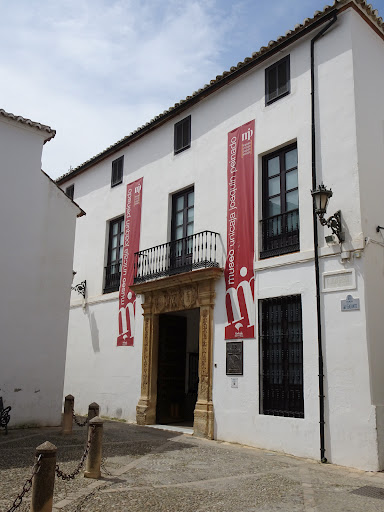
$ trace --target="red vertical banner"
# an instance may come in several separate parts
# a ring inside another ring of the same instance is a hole
[[[225,339],[254,338],[255,318],[254,289],[254,194],[254,141],[255,121],[253,120],[228,133],[228,161],[227,174],[228,192],[227,215],[227,258],[225,268],[227,323],[225,327]]]
[[[119,310],[118,317],[119,335],[117,339],[117,346],[133,346],[134,342],[135,327],[136,297],[134,293],[130,288],[134,278],[134,253],[139,251],[142,201],[143,183],[143,177],[127,185],[125,216],[123,253],[122,261],[119,300]]]

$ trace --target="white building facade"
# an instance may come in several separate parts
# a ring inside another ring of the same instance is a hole
[[[1,235],[0,304],[1,344],[0,369],[0,393],[6,406],[12,406],[10,426],[60,425],[61,419],[70,296],[76,217],[84,212],[68,198],[46,174],[41,171],[41,157],[44,143],[54,137],[55,131],[49,127],[0,110],[0,166],[3,183],[0,192],[0,231]]]
[[[74,198],[88,214],[77,223],[74,266],[78,280],[88,282],[85,302],[72,294],[64,392],[75,395],[77,412],[84,412],[92,400],[101,405],[102,414],[144,424],[190,422],[196,435],[242,443],[310,458],[326,458],[329,462],[376,471],[384,468],[384,347],[381,336],[384,283],[384,240],[377,226],[384,222],[384,212],[380,196],[384,155],[384,108],[379,99],[384,86],[384,36],[382,20],[364,1],[338,1],[258,52],[121,141],[58,180],[63,190],[74,185]],[[254,318],[255,338],[226,340],[226,288],[223,271],[227,257],[227,200],[228,133],[254,120],[254,303],[246,318]],[[143,177],[140,240],[132,289],[136,294],[133,346],[117,346],[120,264],[123,248],[126,186]],[[324,239],[333,233],[314,218],[311,191],[322,182],[334,192],[328,211],[341,210],[343,241]],[[199,258],[199,248],[210,247],[210,256]],[[319,354],[324,364],[324,378],[319,377]],[[156,254],[156,265],[146,264]],[[165,270],[159,263],[166,257]]]

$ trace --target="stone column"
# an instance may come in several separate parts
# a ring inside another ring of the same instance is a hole
[[[213,351],[213,315],[215,294],[214,287],[214,281],[210,280],[199,285],[200,317],[199,340],[199,379],[198,396],[194,413],[194,435],[211,439],[213,439],[214,433],[214,416],[212,398],[212,369],[213,363],[212,359]]]
[[[65,434],[72,434],[73,421],[74,401],[74,397],[71,395],[67,395],[65,398],[64,407],[63,422],[62,433]]]
[[[156,424],[156,409],[157,387],[158,345],[157,341],[158,337],[158,329],[159,319],[158,315],[153,314],[152,307],[152,296],[146,292],[145,297],[145,301],[142,306],[144,311],[143,346],[142,359],[142,369],[141,392],[140,399],[136,408],[136,420],[138,425]]]
[[[100,407],[97,403],[93,402],[94,403],[89,404],[88,411],[88,421],[98,416],[99,416],[100,411]]]
[[[103,421],[100,417],[96,417],[91,420],[89,424],[88,439],[89,440],[92,434],[92,426],[95,429],[93,435],[91,442],[90,448],[88,454],[86,465],[86,469],[84,473],[84,477],[88,478],[99,479],[101,475],[102,443],[103,431]]]
[[[53,503],[53,494],[55,478],[56,456],[57,449],[55,445],[47,441],[36,448],[36,461],[40,454],[42,456],[40,463],[40,469],[34,477],[32,487],[32,494],[30,512],[51,512]]]

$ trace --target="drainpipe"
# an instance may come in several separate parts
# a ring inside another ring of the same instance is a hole
[[[326,463],[325,451],[324,414],[324,367],[322,341],[321,314],[320,287],[320,278],[318,248],[318,228],[317,217],[314,204],[313,205],[314,246],[315,262],[316,290],[317,316],[318,348],[319,394],[320,430],[320,448],[321,462]],[[312,130],[312,190],[315,190],[317,186],[316,173],[316,138],[315,115],[315,88],[314,65],[314,47],[315,43],[337,20],[337,14],[335,11],[333,19],[311,40],[311,108]]]

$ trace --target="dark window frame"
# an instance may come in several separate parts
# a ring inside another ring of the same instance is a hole
[[[286,296],[259,300],[259,347],[260,369],[260,414],[267,415],[304,418],[304,375],[303,352],[302,304],[301,295]]]
[[[190,115],[178,122],[174,126],[174,154],[177,154],[191,147],[191,115]]]
[[[290,192],[299,191],[298,185],[292,188],[286,189],[286,175],[296,169],[298,173],[298,162],[295,167],[286,168],[285,155],[293,150],[298,150],[296,142],[264,156],[262,160],[262,199],[261,244],[260,259],[268,258],[299,251],[300,249],[300,224],[299,207],[295,209],[287,209],[286,194]],[[269,214],[269,200],[280,195],[280,214],[272,215]],[[269,180],[280,176],[280,193],[269,196]],[[279,156],[279,173],[268,177],[268,162]]]
[[[65,193],[72,201],[74,197],[74,196],[74,184],[71,185],[65,188]]]
[[[124,242],[124,215],[123,215],[109,221],[108,247],[107,262],[105,269],[104,288],[103,293],[110,293],[119,290],[120,284],[121,268],[122,258],[119,257],[120,253],[120,248],[123,248]],[[116,236],[117,242],[116,248],[118,257],[112,260],[113,246],[113,240]],[[118,225],[117,233],[113,234],[113,226]],[[121,233],[123,236],[123,242],[121,243]]]
[[[265,69],[265,102],[266,106],[271,104],[280,99],[290,94],[291,89],[290,86],[290,54],[282,59]],[[286,74],[286,79],[284,85],[279,87],[278,81],[279,77],[279,73],[284,70]],[[275,81],[275,86],[273,92],[270,91],[270,86],[273,78]],[[277,95],[272,95],[275,93]]]
[[[115,187],[123,182],[123,173],[124,159],[124,155],[112,161],[111,182],[111,188]]]
[[[192,269],[193,240],[194,226],[194,207],[195,203],[194,190],[194,185],[183,190],[172,195],[171,228],[171,242],[170,251],[171,267],[179,271],[182,267],[186,272]],[[183,208],[179,209],[177,207],[178,198],[184,197]],[[182,224],[177,224],[177,218],[179,213],[183,213],[183,220]],[[191,220],[188,220],[188,212],[193,208],[193,216]],[[193,204],[189,204],[189,195],[193,192]],[[178,229],[182,228],[182,237],[176,235]],[[188,228],[192,225],[192,233],[188,234]]]

